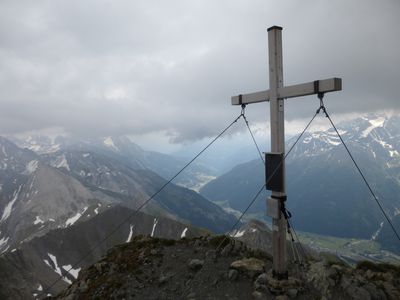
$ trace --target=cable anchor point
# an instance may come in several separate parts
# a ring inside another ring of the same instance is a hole
[[[321,109],[327,118],[328,116],[326,109],[324,105],[323,98],[324,98],[324,94],[323,92],[319,92],[317,95],[318,98],[320,102],[320,107],[317,109],[316,114],[320,114]]]
[[[241,107],[241,115],[243,115],[244,117],[245,113],[246,104],[242,104]]]

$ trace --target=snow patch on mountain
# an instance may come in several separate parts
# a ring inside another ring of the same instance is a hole
[[[1,147],[2,151],[2,152],[5,157],[7,157],[7,153],[6,153],[4,145]]]
[[[130,231],[128,237],[126,241],[127,243],[131,241],[133,234],[133,225],[130,225]]]
[[[384,223],[385,222],[381,222],[379,227],[377,231],[372,235],[371,240],[375,240],[381,231],[383,227]]]
[[[305,136],[302,141],[302,144],[305,146],[302,148],[297,148],[291,156],[291,158],[302,156],[304,155],[308,157],[315,156],[325,153],[327,153],[334,148],[341,145],[341,141],[334,130],[324,131],[326,132],[319,131],[308,133]],[[342,135],[348,131],[340,130]],[[293,139],[288,144],[295,140]]]
[[[25,139],[21,139],[17,138],[18,139],[14,140],[17,144],[19,146],[30,150],[39,154],[47,154],[56,152],[61,149],[61,145],[59,143],[55,143],[55,141],[56,137],[47,136],[43,135],[37,135],[35,136],[29,136]]]
[[[94,209],[95,214],[97,215],[99,212],[99,208],[102,206],[101,203],[98,203],[98,207],[95,208],[97,209]]]
[[[38,162],[37,160],[33,160],[31,161],[26,165],[26,169],[24,173],[24,174],[29,175],[35,172],[38,166]]]
[[[118,147],[116,147],[112,138],[110,137],[106,137],[108,138],[105,138],[103,142],[104,144],[105,145],[110,148],[111,148],[116,151],[119,151]]]
[[[387,148],[391,149],[392,147],[391,145],[386,142],[382,140],[378,139],[375,138],[374,140],[380,144],[383,148],[387,149]]]
[[[72,217],[68,219],[67,220],[65,223],[65,227],[71,226],[72,225],[77,221],[78,221],[80,217],[84,214],[88,207],[85,207],[82,212],[78,212],[77,214]]]
[[[8,203],[4,209],[2,216],[0,220],[0,222],[2,222],[6,220],[11,214],[12,210],[14,204],[18,198],[18,196],[22,187],[20,185],[18,190],[14,192],[13,199]]]
[[[337,146],[341,144],[339,137],[337,140],[327,139],[327,143],[334,146]]]
[[[64,168],[70,171],[70,168],[67,160],[65,156],[65,154],[61,154],[63,155],[58,156],[56,160],[53,161],[49,164],[53,167],[58,168]]]
[[[66,265],[61,267],[65,270],[76,279],[78,278],[79,270],[80,272],[81,268],[73,269],[73,266],[71,265]]]
[[[58,144],[53,145],[46,147],[41,146],[43,145],[34,144],[32,145],[30,145],[26,148],[28,149],[39,154],[45,154],[57,152],[62,147]]]
[[[234,235],[231,236],[237,238],[239,237],[242,237],[246,231],[244,230],[240,231],[239,229]]]
[[[367,119],[367,120],[371,125],[361,133],[361,136],[365,138],[370,134],[372,130],[379,127],[383,127],[384,123],[385,123],[386,119],[385,117],[379,117],[375,119]]]
[[[181,235],[181,238],[185,238],[186,237],[186,233],[188,229],[187,226],[183,231]]]
[[[391,119],[389,115],[385,113],[371,113],[355,119],[344,121],[337,125],[339,133],[346,142],[358,144],[357,148],[367,149],[371,157],[380,160],[390,160],[387,167],[400,167],[400,150],[399,145],[400,132],[398,129],[400,118],[395,118]],[[297,159],[303,157],[310,157],[328,154],[331,155],[331,151],[336,147],[341,147],[341,141],[334,129],[331,128],[325,131],[318,131],[305,133],[301,143],[303,146],[296,147],[288,160]],[[295,139],[292,138],[289,143],[293,143]]]
[[[70,284],[73,283],[68,278],[64,277],[61,271],[61,269],[58,265],[56,256],[53,255],[49,253],[47,253],[48,256],[51,260],[53,264],[53,267],[47,259],[44,259],[43,261],[58,274],[61,276],[64,281]]]
[[[36,179],[36,173],[33,177],[29,186],[29,191],[32,191],[35,179]]]
[[[151,238],[152,237],[154,236],[155,229],[158,223],[158,221],[155,217],[154,219],[153,226],[151,234]]]
[[[45,222],[38,216],[36,216],[36,218],[34,222],[32,223],[35,225],[39,224],[43,224]]]
[[[61,145],[59,144],[54,144],[48,148],[47,149],[45,153],[53,153],[58,151],[59,149],[60,151]]]
[[[4,237],[0,239],[0,249],[1,249],[8,243],[9,237]]]

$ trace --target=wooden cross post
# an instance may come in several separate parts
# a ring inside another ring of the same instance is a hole
[[[286,241],[287,223],[283,213],[284,201],[286,200],[285,185],[285,161],[282,159],[285,152],[284,127],[284,99],[322,93],[337,91],[341,90],[341,78],[334,78],[289,86],[283,86],[283,79],[282,48],[282,27],[274,26],[268,29],[269,59],[269,90],[247,94],[240,95],[232,97],[232,105],[243,105],[260,102],[269,101],[270,105],[271,150],[272,154],[279,154],[281,158],[279,169],[280,179],[278,179],[278,184],[279,188],[271,188],[272,192],[271,197],[267,201],[267,214],[272,217],[273,269],[274,277],[278,279],[284,279],[288,277],[287,266]],[[266,160],[267,164],[266,168],[271,168]]]

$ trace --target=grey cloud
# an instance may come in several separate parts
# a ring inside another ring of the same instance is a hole
[[[399,19],[400,8],[398,1],[296,1],[251,1],[174,1],[165,2],[157,1],[44,1],[39,3],[7,1],[0,2],[0,121],[1,135],[57,127],[71,133],[88,135],[129,134],[135,135],[156,132],[168,132],[172,141],[179,143],[214,135],[236,117],[241,109],[230,106],[230,96],[268,88],[267,59],[267,27],[275,24],[283,26],[285,84],[291,84],[336,76],[343,78],[343,92],[326,96],[326,104],[333,113],[360,112],[382,109],[399,109],[398,94],[400,56]],[[312,114],[318,103],[314,96],[307,99],[293,99],[286,102],[288,120],[303,119]],[[264,103],[247,107],[253,122],[265,122],[269,106]]]

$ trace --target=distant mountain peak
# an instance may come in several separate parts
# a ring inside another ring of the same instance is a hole
[[[106,146],[116,151],[119,151],[118,147],[116,147],[112,138],[113,137],[106,137],[105,139],[104,137],[103,144]]]
[[[26,137],[11,137],[10,139],[14,142],[20,147],[23,148],[28,149],[38,154],[54,153],[61,149],[63,145],[64,137],[62,136],[47,135],[37,134],[33,134],[35,135],[30,135]]]
[[[369,137],[368,136],[371,132],[373,130],[380,127],[384,127],[385,122],[388,120],[386,117],[380,116],[373,119],[362,118],[366,120],[370,123],[370,124],[371,125],[361,132],[361,137],[365,138]]]

